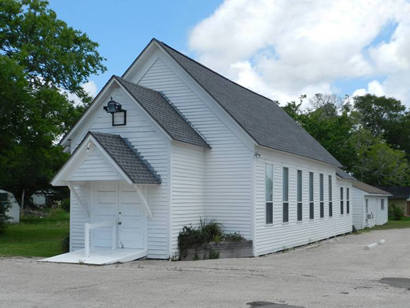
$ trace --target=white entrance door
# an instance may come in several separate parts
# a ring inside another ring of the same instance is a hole
[[[118,225],[117,242],[117,248],[123,248],[146,249],[146,237],[147,223],[145,214],[141,206],[141,201],[133,187],[125,183],[111,182],[94,183],[93,196],[93,204],[91,212],[91,223],[112,222],[116,221]],[[112,228],[108,227],[98,228],[92,231],[91,242],[92,246],[97,247],[112,247]]]
[[[133,187],[127,184],[119,184],[118,215],[119,226],[118,229],[118,245],[122,248],[133,248],[146,249],[146,237],[147,223],[146,216],[139,197],[137,193]]]

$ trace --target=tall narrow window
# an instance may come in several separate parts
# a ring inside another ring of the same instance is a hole
[[[266,216],[266,224],[272,224],[273,222],[273,166],[270,164],[266,164],[265,167],[265,196]]]
[[[315,173],[311,172],[309,174],[309,215],[310,219],[314,219],[314,174]]]
[[[320,174],[320,218],[323,218],[324,216],[324,175],[322,174]]]
[[[331,217],[333,216],[332,199],[332,177],[333,176],[329,175],[328,180],[328,191],[329,207],[329,217]]]
[[[303,214],[302,209],[302,172],[301,170],[297,170],[297,219],[298,221],[302,221]]]
[[[289,171],[287,167],[284,167],[283,170],[283,214],[283,222],[288,222],[289,220],[289,206],[288,193],[289,175]]]
[[[384,199],[381,199],[381,210],[384,210]]]
[[[348,188],[346,188],[346,213],[349,214],[350,212],[350,189]]]
[[[344,207],[343,192],[343,187],[340,187],[340,214],[343,215],[344,213]]]

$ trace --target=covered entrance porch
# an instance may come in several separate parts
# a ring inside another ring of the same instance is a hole
[[[160,184],[159,177],[148,163],[142,159],[134,149],[118,135],[113,135],[97,133],[89,133],[69,160],[53,180],[53,185],[65,185],[69,187],[71,192],[71,205],[74,202],[82,208],[82,218],[70,211],[70,242],[73,237],[81,238],[83,249],[73,249],[70,243],[70,252],[42,260],[49,262],[80,263],[100,265],[131,261],[147,256],[148,246],[147,239],[148,221],[152,215],[147,199],[150,184]]]

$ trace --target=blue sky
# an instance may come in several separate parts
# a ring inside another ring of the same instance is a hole
[[[189,53],[187,42],[189,32],[195,24],[209,15],[217,8],[221,1],[217,0],[196,1],[192,0],[164,1],[133,1],[127,0],[107,1],[75,0],[71,1],[61,0],[50,0],[50,7],[57,13],[58,17],[66,22],[71,26],[88,34],[91,39],[99,43],[99,51],[106,59],[107,72],[98,76],[90,77],[100,89],[112,74],[121,75],[146,45],[154,37],[167,43],[178,50]]]
[[[397,97],[410,107],[410,2],[406,0],[372,0],[316,1],[280,0],[271,1],[255,0],[239,0],[231,1],[215,0],[141,1],[119,0],[115,1],[75,0],[50,0],[50,6],[60,18],[71,26],[88,34],[90,38],[100,44],[99,51],[106,60],[107,72],[98,76],[91,76],[90,80],[100,89],[113,73],[120,76],[153,37],[163,41],[233,80],[262,94],[284,103],[296,98],[302,94],[333,93],[340,95],[362,95],[367,93]]]

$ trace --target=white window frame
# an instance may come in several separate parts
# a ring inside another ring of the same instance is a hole
[[[269,225],[273,224],[273,164],[269,163],[265,163],[265,222],[268,226]],[[268,200],[267,195],[268,195],[267,186],[268,188],[267,180],[268,172],[268,168],[270,168],[270,170],[272,182],[270,186],[271,192],[271,200]],[[268,207],[270,207],[271,217],[268,217]]]

